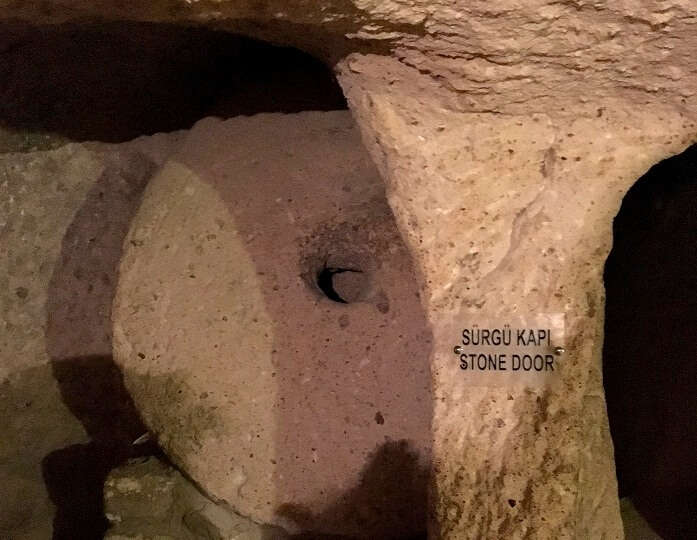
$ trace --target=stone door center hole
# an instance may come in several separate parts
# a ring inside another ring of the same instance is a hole
[[[317,285],[327,298],[335,302],[347,304],[355,301],[359,299],[365,287],[365,277],[362,270],[353,268],[345,268],[323,267],[317,274],[316,281]]]

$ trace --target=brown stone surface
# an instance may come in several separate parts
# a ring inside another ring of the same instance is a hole
[[[53,151],[0,155],[0,434],[0,537],[15,540],[67,538],[77,530],[97,538],[102,530],[100,493],[104,474],[126,454],[138,424],[111,359],[110,311],[123,238],[145,182],[176,143],[176,134],[143,139],[119,146],[72,144]]]
[[[110,524],[105,540],[162,540],[166,539],[187,540],[209,539],[216,540],[284,540],[289,537],[281,529],[257,524],[234,513],[225,504],[213,502],[200,493],[195,486],[174,469],[154,457],[132,460],[111,471],[104,484],[105,513]]]
[[[116,147],[104,145],[98,150],[75,144],[55,151],[2,157],[8,197],[5,201],[3,237],[3,290],[8,292],[2,300],[3,344],[2,366],[5,370],[1,397],[4,440],[0,473],[3,479],[2,533],[12,538],[45,538],[50,534],[53,511],[42,476],[41,460],[51,453],[56,458],[70,454],[56,449],[73,448],[72,460],[89,461],[93,448],[87,442],[96,435],[102,442],[112,440],[113,434],[93,429],[101,424],[91,419],[91,438],[62,403],[67,397],[69,406],[90,421],[89,408],[97,409],[97,420],[111,418],[112,385],[100,386],[106,364],[94,354],[108,354],[109,308],[122,236],[126,232],[129,212],[134,212],[139,200],[128,186],[142,186],[143,176],[165,158],[168,151],[161,137]],[[60,370],[60,364],[48,365],[49,358],[84,358],[83,363],[72,362],[72,369]],[[497,425],[507,420],[499,414],[494,420]],[[106,212],[115,205],[124,209],[118,212]],[[89,399],[76,402],[74,398],[84,394]],[[340,260],[331,264],[342,266],[348,261]],[[646,133],[649,129],[639,127],[636,132]],[[545,423],[534,428],[544,432]],[[93,249],[99,256],[89,257]],[[96,398],[108,395],[101,403]],[[514,410],[513,416],[526,413]],[[72,474],[84,474],[82,468]],[[46,347],[55,352],[50,357]],[[658,158],[647,155],[646,161]],[[59,507],[59,514],[67,509]]]
[[[603,319],[602,269],[611,244],[611,222],[628,187],[654,163],[685,148],[696,125],[680,111],[646,107],[642,118],[637,118],[632,107],[618,103],[594,114],[509,116],[490,114],[458,114],[367,87],[349,89],[349,99],[370,140],[378,140],[374,154],[381,161],[396,218],[423,272],[429,316],[434,328],[434,449],[439,531],[446,537],[462,538],[522,536],[532,529],[539,538],[614,538],[622,536],[600,367]],[[540,313],[564,313],[566,353],[561,388],[544,388],[472,386],[458,370],[452,351],[462,328],[477,324],[484,327],[523,315],[531,318]],[[463,426],[462,418],[474,418],[472,426]]]
[[[610,222],[626,189],[654,163],[683,149],[695,136],[695,20],[689,0],[600,2],[476,2],[341,0],[320,3],[271,0],[264,2],[128,2],[69,0],[15,0],[0,7],[0,17],[52,22],[97,17],[205,23],[303,47],[335,64],[366,144],[386,182],[389,201],[421,278],[423,306],[433,331],[435,489],[433,535],[451,538],[616,538],[622,536],[600,369],[603,302],[602,267],[611,242]],[[549,312],[565,313],[567,354],[561,389],[472,387],[453,366],[452,348],[461,327],[476,323],[483,325],[522,313],[527,316]]]
[[[198,124],[148,187],[126,242],[114,312],[115,359],[123,368],[128,388],[167,454],[211,495],[229,502],[239,513],[297,530],[379,537],[416,533],[426,527],[426,478],[429,471],[432,403],[429,358],[431,340],[420,302],[412,266],[384,197],[383,186],[347,112],[257,116],[220,121],[208,119]],[[355,271],[334,274],[335,289],[348,303],[332,302],[317,285],[318,274],[340,268]]]

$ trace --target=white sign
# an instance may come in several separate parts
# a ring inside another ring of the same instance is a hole
[[[475,323],[462,327],[453,349],[458,370],[464,377],[477,384],[505,384],[519,382],[537,384],[560,376],[564,359],[564,314],[541,314],[527,319],[523,317],[497,324],[485,324]]]

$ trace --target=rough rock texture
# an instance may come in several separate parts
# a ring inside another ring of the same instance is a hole
[[[423,271],[435,341],[433,367],[435,378],[434,442],[438,530],[446,536],[463,537],[524,535],[531,530],[539,538],[621,537],[612,456],[600,375],[603,305],[602,270],[611,242],[611,222],[624,192],[651,164],[687,145],[686,132],[695,126],[679,112],[651,111],[658,116],[637,118],[630,107],[618,103],[589,117],[537,115],[454,114],[424,106],[412,107],[388,94],[370,93],[370,98],[359,101],[360,89],[351,98],[364,125],[371,125],[381,142],[392,207]],[[487,326],[520,314],[565,313],[567,356],[560,389],[473,388],[459,375],[451,352],[460,328],[476,323]],[[464,430],[462,418],[477,418]]]
[[[187,480],[173,468],[152,457],[131,461],[112,471],[107,478],[104,485],[105,513],[110,524],[105,540],[147,540],[151,539],[194,540],[202,539],[219,540],[282,540],[289,537],[282,530],[257,524],[236,514],[223,504],[216,504],[205,497]]]
[[[695,135],[695,19],[690,1],[516,2],[338,0],[327,2],[190,2],[186,0],[147,2],[13,0],[5,4],[0,16],[52,21],[88,16],[207,23],[306,48],[335,62],[358,124],[388,186],[389,201],[422,277],[423,303],[433,331],[435,489],[433,535],[454,538],[614,538],[622,536],[599,366],[603,311],[602,266],[610,245],[610,223],[624,191],[654,163],[683,149]],[[461,326],[497,321],[518,313],[563,312],[566,317],[566,361],[561,390],[473,387],[457,372],[451,351]]]
[[[20,18],[34,23],[105,18],[208,24],[306,48],[327,59],[338,59],[349,53],[381,53],[393,68],[405,67],[409,80],[401,79],[408,94],[419,94],[410,83],[421,74],[435,85],[424,100],[437,99],[450,110],[529,113],[536,111],[560,110],[562,101],[603,106],[603,100],[619,98],[636,103],[668,103],[677,107],[694,96],[695,78],[692,55],[695,44],[693,5],[689,0],[649,1],[624,0],[619,2],[571,0],[562,2],[503,0],[492,6],[488,1],[398,0],[331,0],[318,4],[310,1],[290,2],[285,0],[196,2],[189,0],[165,0],[150,2],[99,0],[90,3],[83,0],[4,0],[0,13],[5,18]],[[383,87],[391,82],[392,72],[376,72],[375,82]]]
[[[147,180],[178,140],[176,134],[143,139],[119,146],[71,144],[55,151],[0,155],[0,434],[0,537],[14,540],[51,538],[52,528],[57,538],[100,516],[101,477],[117,463],[122,450],[145,429],[138,426],[138,418],[128,418],[127,396],[119,390],[119,376],[111,361],[111,305],[116,279],[116,267],[129,220]]]
[[[166,453],[208,492],[253,519],[316,532],[387,537],[425,530],[432,405],[429,364],[431,338],[418,296],[418,283],[384,196],[383,185],[348,112],[258,116],[220,121],[208,119],[198,123],[148,187],[125,244],[113,314],[116,361],[123,367],[128,388]]]
[[[281,540],[289,537],[282,530],[257,524],[236,514],[223,504],[217,504],[204,497],[190,482],[174,469],[155,458],[132,460],[111,472],[105,482],[105,512],[110,522],[110,528],[105,538],[109,540],[135,540],[164,539],[191,540],[202,538],[233,540]],[[626,540],[661,540],[637,511],[630,500],[625,498],[620,503]]]

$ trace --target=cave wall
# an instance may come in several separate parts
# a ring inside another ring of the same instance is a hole
[[[423,303],[434,334],[432,373],[435,394],[433,429],[435,459],[432,532],[446,538],[512,537],[561,538],[621,538],[613,458],[601,379],[603,297],[602,268],[611,244],[611,222],[627,189],[653,164],[684,149],[695,136],[695,66],[691,54],[697,38],[689,2],[513,2],[465,2],[339,1],[322,3],[161,1],[147,2],[19,1],[0,6],[0,17],[49,22],[95,18],[170,21],[208,25],[300,47],[334,65],[364,139],[386,183],[390,204],[420,273]],[[565,368],[553,384],[500,386],[494,379],[471,382],[460,373],[452,350],[464,325],[495,325],[510,318],[541,313],[564,314]]]

